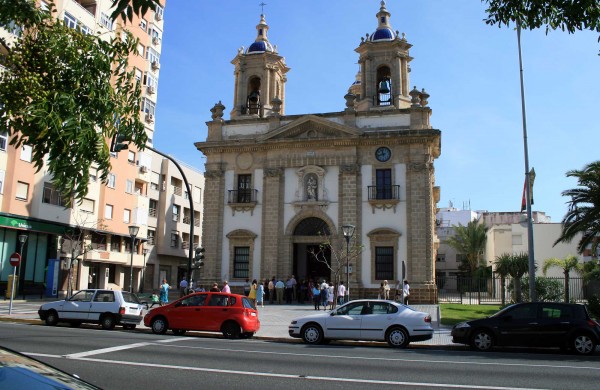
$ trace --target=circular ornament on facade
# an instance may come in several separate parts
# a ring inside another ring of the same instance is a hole
[[[253,162],[253,157],[251,153],[247,152],[242,152],[244,153],[241,153],[237,156],[236,161],[238,168],[244,170],[248,169],[252,166]]]
[[[391,156],[391,152],[389,148],[385,147],[380,147],[376,150],[375,155],[376,159],[381,162],[385,162],[389,160]]]

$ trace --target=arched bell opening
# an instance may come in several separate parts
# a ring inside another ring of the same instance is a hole
[[[261,108],[261,96],[260,98],[261,79],[258,77],[253,77],[249,80],[248,87],[248,91],[246,105],[246,114],[255,115],[260,114]]]
[[[388,106],[393,104],[392,90],[391,75],[391,69],[387,66],[382,66],[377,69],[377,83],[376,88],[377,92],[376,97],[376,104],[379,106]]]

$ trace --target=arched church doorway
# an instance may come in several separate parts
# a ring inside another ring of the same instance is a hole
[[[315,217],[308,217],[298,223],[294,230],[293,261],[293,271],[298,281],[309,280],[314,281],[331,280],[331,252],[329,247],[322,245],[330,235],[329,227],[326,222],[319,218]]]

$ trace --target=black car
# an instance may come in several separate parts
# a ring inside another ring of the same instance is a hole
[[[478,351],[487,351],[496,346],[541,347],[550,347],[569,348],[580,354],[593,354],[600,340],[600,325],[595,321],[591,319],[584,305],[576,304],[545,302],[521,303],[512,305],[487,318],[463,322],[455,325],[452,330],[453,343],[467,344]]]

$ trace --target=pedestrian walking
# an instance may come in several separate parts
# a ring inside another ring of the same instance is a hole
[[[220,292],[220,290],[218,286],[218,283],[216,282],[214,282],[210,290],[210,292]]]
[[[257,308],[259,304],[262,307],[264,307],[264,298],[265,292],[264,285],[261,283],[259,283],[256,292],[256,306]]]
[[[335,288],[333,284],[332,283],[329,287],[328,292],[328,304],[330,308],[330,310],[333,310],[334,306],[335,298],[335,292],[334,294]]]
[[[226,279],[223,283],[223,287],[221,291],[222,292],[227,293],[231,293],[231,290],[227,280]]]
[[[294,287],[293,281],[292,277],[287,276],[289,277],[288,278],[285,283],[285,299],[287,304],[291,304],[293,295]]]
[[[384,285],[382,281],[380,284],[380,286],[378,294],[378,299],[383,299],[384,293]]]
[[[338,305],[342,305],[344,302],[345,294],[346,290],[343,281],[341,281],[338,287],[337,292]]]
[[[388,300],[390,299],[390,287],[387,280],[384,280],[383,285],[383,298],[381,299]]]
[[[162,283],[160,287],[160,293],[159,298],[160,302],[160,306],[163,306],[164,304],[168,304],[168,295],[169,291],[172,287],[168,284],[166,279],[163,279]]]
[[[313,285],[311,291],[313,299],[314,307],[315,310],[320,310],[320,292],[319,288],[315,285]]]
[[[272,280],[270,280],[268,284],[269,298],[269,303],[272,305],[275,299],[275,286],[276,280],[275,282],[275,277],[273,277]]]
[[[180,291],[180,297],[187,295],[186,292],[187,294],[188,283],[185,276],[184,276],[179,285]]]
[[[285,284],[284,283],[282,280],[278,280],[275,285],[275,286],[277,301],[278,304],[282,304],[283,302],[283,297]]]
[[[250,288],[250,291],[248,297],[252,303],[253,307],[256,307],[257,289],[257,281],[258,280],[254,279]]]
[[[403,291],[403,302],[406,306],[408,303],[408,299],[410,295],[410,287],[408,281],[409,280],[404,280]]]
[[[320,292],[321,305],[323,306],[324,310],[327,310],[328,294],[329,290],[329,286],[324,282],[322,285]],[[324,283],[325,287],[323,287],[323,285]]]
[[[248,278],[247,278],[244,283],[244,294],[247,298],[249,296],[250,290],[250,282]]]

